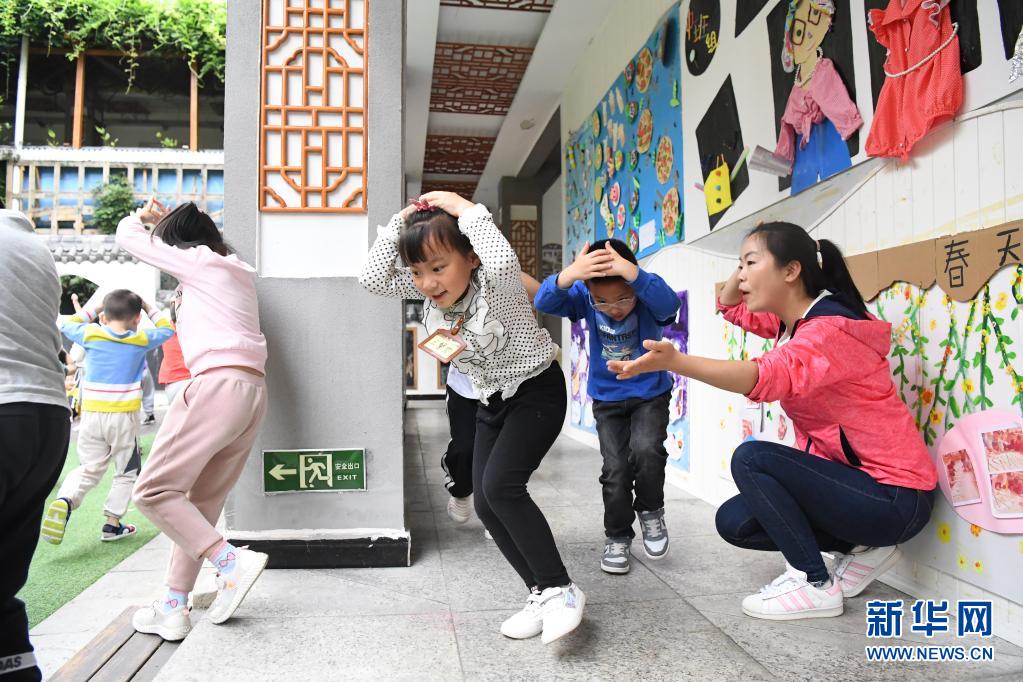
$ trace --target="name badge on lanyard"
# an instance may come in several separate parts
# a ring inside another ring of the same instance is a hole
[[[438,329],[417,346],[444,364],[450,363],[460,352],[466,348],[466,342],[458,336],[465,319],[460,316],[451,330]]]

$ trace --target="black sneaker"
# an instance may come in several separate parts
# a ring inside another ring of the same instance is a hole
[[[145,425],[151,425],[156,423],[156,418],[154,414],[147,414],[140,424]]]

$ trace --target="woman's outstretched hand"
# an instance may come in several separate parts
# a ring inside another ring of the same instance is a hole
[[[677,371],[677,366],[682,355],[671,341],[663,340],[659,341],[647,340],[642,344],[648,351],[638,359],[629,361],[607,361],[608,370],[616,374],[619,381],[631,378],[640,374],[659,371]]]

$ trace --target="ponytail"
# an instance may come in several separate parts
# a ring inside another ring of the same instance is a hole
[[[825,288],[835,294],[841,294],[843,298],[854,310],[865,318],[869,317],[865,303],[851,276],[841,252],[834,243],[826,239],[815,241],[802,227],[786,222],[772,222],[759,225],[750,232],[748,236],[759,235],[780,267],[797,260],[801,266],[800,277],[807,295],[815,299]]]
[[[852,305],[855,311],[868,318],[869,316],[865,303],[848,269],[843,256],[837,245],[826,239],[821,239],[817,241],[821,259],[821,273],[825,282],[825,288],[834,293],[842,294],[843,298]]]

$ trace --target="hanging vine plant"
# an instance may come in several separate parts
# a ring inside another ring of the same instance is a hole
[[[0,4],[0,53],[7,54],[8,64],[16,58],[22,37],[27,35],[31,43],[68,51],[68,58],[74,60],[87,49],[111,49],[123,53],[122,62],[130,89],[140,57],[148,56],[182,57],[200,80],[210,75],[223,83],[225,76],[226,25],[226,3],[222,0],[177,0],[173,2],[157,0],[8,0]]]

